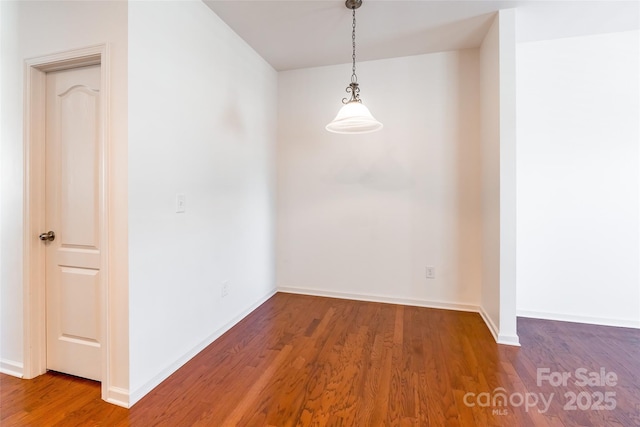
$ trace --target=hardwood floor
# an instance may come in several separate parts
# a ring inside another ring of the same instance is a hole
[[[478,314],[384,304],[351,301],[278,293],[128,410],[100,401],[99,383],[50,372],[29,382],[0,374],[0,425],[5,426],[194,426],[294,426],[409,426],[640,426],[640,330],[526,319],[519,319],[518,327],[522,348],[497,345]],[[581,386],[575,383],[582,378],[582,367],[593,381],[603,368],[608,385]],[[546,379],[538,386],[538,369],[546,368],[552,381],[568,372],[567,385],[552,386]],[[507,405],[500,405],[500,386]]]

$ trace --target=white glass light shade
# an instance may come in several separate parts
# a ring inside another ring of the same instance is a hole
[[[344,105],[339,111],[334,120],[327,125],[326,129],[331,132],[345,134],[356,134],[373,132],[382,129],[383,125],[374,118],[367,107],[360,102],[353,101]]]

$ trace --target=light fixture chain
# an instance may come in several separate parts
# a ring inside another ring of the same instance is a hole
[[[357,80],[356,69],[356,15],[355,10],[362,5],[363,0],[345,0],[345,6],[352,10],[352,69],[351,82],[345,90],[351,96],[342,99],[343,106],[339,111],[334,120],[327,125],[326,129],[331,132],[348,134],[359,133],[366,133],[376,131],[383,127],[382,123],[377,121],[363,104],[359,96],[360,90]]]
[[[352,25],[352,70],[351,83],[357,83],[356,66],[356,21],[355,12],[356,10],[354,6],[352,9],[353,18]]]

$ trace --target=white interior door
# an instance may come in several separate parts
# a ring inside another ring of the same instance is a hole
[[[100,157],[99,148],[101,130],[100,109],[100,66],[96,65],[46,73],[46,231],[55,233],[54,239],[45,235],[40,236],[46,246],[46,312],[47,334],[47,369],[101,381],[100,275],[101,271]]]

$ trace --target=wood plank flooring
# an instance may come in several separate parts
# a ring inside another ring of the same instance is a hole
[[[0,425],[10,426],[385,426],[640,426],[640,330],[527,319],[518,319],[521,348],[496,345],[479,314],[278,293],[128,410],[100,401],[100,384],[52,372],[30,381],[0,375]],[[608,386],[577,385],[581,367],[589,374],[603,369],[618,376],[614,386],[610,374]],[[568,371],[567,384],[551,385],[548,380],[538,385],[538,369],[546,368],[552,379]]]

